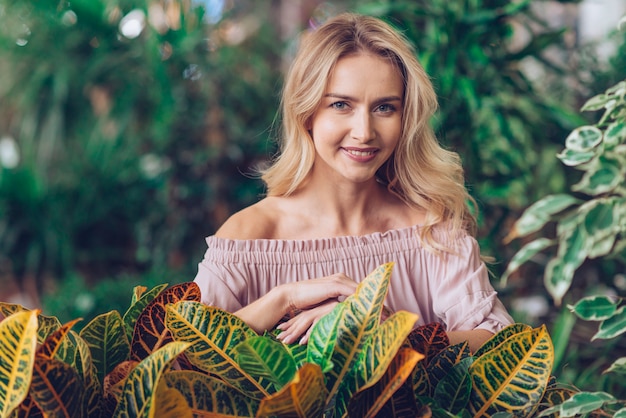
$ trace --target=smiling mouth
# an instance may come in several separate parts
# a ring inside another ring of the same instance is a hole
[[[365,151],[350,149],[346,149],[344,148],[346,152],[347,152],[352,155],[359,157],[363,157],[370,156],[374,155],[376,152],[375,150]]]

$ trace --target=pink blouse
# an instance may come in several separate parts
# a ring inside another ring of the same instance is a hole
[[[269,292],[272,288],[285,283],[322,277],[341,272],[359,282],[380,265],[391,261],[395,262],[386,303],[392,311],[406,310],[420,315],[416,326],[439,321],[449,330],[469,330],[478,328],[496,332],[513,322],[490,283],[485,265],[480,259],[478,244],[474,238],[465,234],[454,241],[457,255],[437,255],[423,247],[417,236],[417,226],[361,236],[351,236],[306,240],[232,240],[211,236],[206,239],[208,247],[194,280],[199,285],[204,303],[234,312]]]

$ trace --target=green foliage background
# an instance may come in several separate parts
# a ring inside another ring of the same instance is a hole
[[[189,0],[20,0],[0,0],[0,141],[13,138],[20,151],[18,166],[0,166],[0,289],[20,289],[40,297],[47,310],[65,320],[81,316],[87,319],[110,309],[122,310],[133,286],[182,282],[192,279],[205,248],[204,237],[210,235],[230,213],[255,201],[264,191],[252,173],[274,153],[274,127],[284,65],[292,51],[296,35],[285,37],[277,10],[282,2],[231,1],[218,22],[211,21],[200,3]],[[353,10],[382,17],[403,31],[415,45],[417,55],[431,75],[440,99],[440,111],[433,122],[444,145],[459,152],[466,168],[468,187],[480,205],[480,240],[484,253],[495,258],[491,269],[498,278],[509,260],[524,242],[501,243],[524,209],[544,195],[565,191],[577,180],[555,157],[569,131],[585,122],[577,109],[589,97],[626,77],[626,44],[623,35],[615,35],[620,48],[607,64],[598,61],[592,48],[571,44],[574,27],[553,27],[541,14],[542,0],[506,0],[354,1],[342,0],[311,8],[314,22],[338,10]],[[624,269],[622,264],[596,262],[584,265],[587,276],[571,294],[576,298],[599,286],[623,297],[625,290],[613,280]],[[551,302],[542,285],[540,263],[521,270],[500,293],[508,307],[518,298],[537,294]],[[553,309],[545,318],[518,318],[549,322],[558,347],[571,343],[572,317]],[[136,39],[121,35],[119,22],[133,10],[143,11],[145,27]],[[585,334],[579,338],[582,352],[591,346]]]

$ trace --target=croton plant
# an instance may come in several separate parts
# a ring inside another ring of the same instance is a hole
[[[308,345],[285,345],[276,338],[278,330],[260,336],[237,317],[227,312],[201,303],[199,287],[193,282],[152,288],[135,287],[129,309],[123,315],[114,310],[97,316],[78,332],[73,329],[78,319],[62,325],[57,318],[5,302],[0,307],[4,318],[0,324],[0,417],[345,417],[532,417],[571,396],[573,390],[558,386],[552,376],[553,346],[546,328],[515,324],[498,333],[473,354],[466,343],[451,345],[441,325],[431,324],[414,328],[418,316],[402,311],[382,316],[393,263],[378,267],[362,281],[354,295],[346,299],[314,326]]]

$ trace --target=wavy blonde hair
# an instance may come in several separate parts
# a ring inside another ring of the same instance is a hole
[[[460,230],[468,230],[471,234],[475,234],[476,222],[469,209],[468,202],[474,203],[464,185],[464,177],[460,159],[456,153],[443,149],[439,144],[429,122],[437,108],[437,98],[428,75],[415,57],[415,52],[407,40],[390,26],[377,18],[348,13],[344,13],[329,20],[320,27],[304,36],[299,49],[286,77],[282,93],[282,134],[279,153],[271,166],[262,172],[262,179],[266,183],[268,196],[287,196],[299,189],[305,182],[315,160],[315,148],[307,128],[323,97],[330,75],[339,59],[348,55],[366,52],[385,58],[398,68],[404,83],[402,134],[396,149],[388,161],[379,171],[378,175],[387,185],[388,190],[412,207],[426,209],[427,216],[419,234],[428,247],[437,251],[450,252],[452,239]],[[433,227],[444,222],[449,224],[449,233],[435,237]]]

